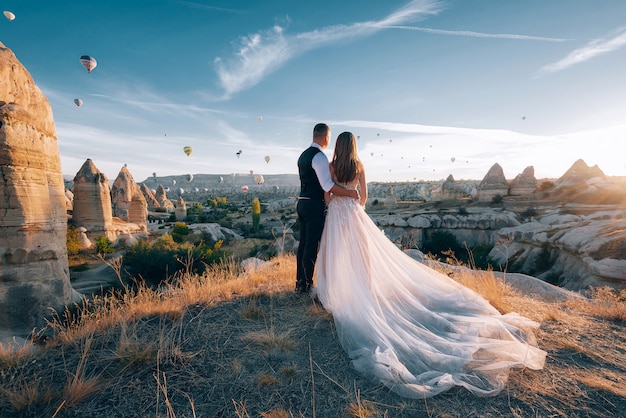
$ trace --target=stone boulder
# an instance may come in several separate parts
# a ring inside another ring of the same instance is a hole
[[[512,181],[509,187],[509,195],[514,196],[529,196],[533,194],[537,188],[537,180],[534,175],[534,166],[530,166],[526,167],[522,173],[517,175]]]
[[[74,198],[74,204],[72,220],[76,227],[82,227],[86,228],[88,237],[93,241],[102,234],[112,241],[116,240],[116,234],[113,230],[113,221],[111,197],[109,186],[109,182],[106,176],[99,171],[91,159],[87,159],[74,178],[73,188]]]
[[[206,234],[210,241],[214,243],[220,240],[228,241],[233,240],[240,240],[244,238],[234,231],[228,228],[224,227],[217,223],[196,223],[189,225],[190,230],[195,233]]]
[[[59,310],[72,301],[74,293],[70,284],[66,242],[67,225],[66,200],[56,133],[51,107],[47,99],[36,85],[28,72],[9,49],[0,42],[0,341],[4,342],[14,337],[25,338],[33,329],[43,326],[51,308]]]
[[[121,169],[111,188],[111,199],[113,216],[117,217],[124,221],[130,222],[138,225],[147,231],[147,203],[141,190],[133,178],[125,164]]]
[[[501,166],[496,162],[490,169],[478,186],[478,200],[484,202],[491,202],[495,196],[499,195],[504,197],[508,195],[509,187]]]

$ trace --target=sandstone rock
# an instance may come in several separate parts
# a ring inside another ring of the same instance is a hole
[[[112,219],[113,221],[111,197],[109,186],[109,182],[106,176],[98,170],[91,159],[87,159],[74,178],[73,192],[74,194],[74,206],[72,220],[75,226],[86,228],[88,237],[93,241],[102,234],[112,241],[115,241],[116,235],[113,229]]]
[[[572,165],[569,170],[554,183],[559,187],[576,185],[584,183],[588,180],[596,177],[605,178],[605,175],[597,165],[590,167],[581,159],[579,159]]]
[[[174,213],[175,213],[176,220],[182,221],[186,218],[187,214],[187,208],[186,203],[183,199],[182,196],[179,196],[175,209]]]
[[[139,187],[146,201],[147,205],[147,211],[156,211],[161,208],[161,204],[157,200],[154,193],[152,191],[144,182]]]
[[[503,196],[503,197],[508,195],[508,183],[504,175],[502,167],[496,162],[490,169],[486,175],[480,183],[478,187],[479,192],[478,197],[479,201],[490,201],[497,195]]]
[[[147,230],[147,203],[145,198],[139,187],[125,164],[121,169],[111,188],[111,193],[112,211],[113,215],[125,221],[139,225],[143,230]]]
[[[234,231],[228,228],[223,227],[217,223],[198,223],[189,225],[190,229],[195,232],[206,233],[209,237],[212,242],[216,242],[220,240],[243,239],[243,237]]]
[[[619,288],[626,288],[626,215],[623,210],[615,210],[612,216],[579,216],[568,214],[561,215],[551,214],[541,219],[514,227],[500,229],[497,234],[501,237],[488,256],[497,268],[508,266],[510,271],[522,271],[571,290],[577,291],[586,289],[590,286],[609,286]]]
[[[78,236],[79,244],[81,249],[89,249],[93,247],[94,245],[89,239],[86,234],[87,230],[83,227],[79,227],[80,228],[77,228],[78,232]]]
[[[512,196],[529,196],[533,194],[537,188],[537,180],[534,175],[534,166],[530,166],[525,168],[523,172],[515,177],[512,181],[509,188],[509,194]]]
[[[74,199],[73,193],[69,190],[66,189],[65,192],[66,210],[68,213],[72,211],[73,209],[73,197]]]
[[[162,208],[166,209],[169,213],[175,212],[174,211],[174,205],[167,197],[166,191],[164,187],[160,184],[157,189],[155,194],[155,198]]]
[[[72,301],[74,296],[70,283],[66,244],[67,219],[64,186],[54,121],[50,105],[27,71],[10,50],[0,42],[0,340],[28,336],[33,329],[45,325],[44,318],[50,314],[50,309],[61,309]]]

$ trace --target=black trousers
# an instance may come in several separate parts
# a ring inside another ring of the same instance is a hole
[[[323,200],[300,199],[297,204],[297,213],[300,225],[300,239],[297,254],[297,266],[296,291],[303,292],[308,292],[313,284],[314,269],[325,220],[326,206]]]

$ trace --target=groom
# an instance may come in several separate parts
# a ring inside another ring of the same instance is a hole
[[[330,144],[331,130],[327,124],[321,123],[314,126],[312,144],[300,156],[297,163],[301,185],[301,189],[297,205],[297,213],[300,226],[300,239],[297,251],[297,263],[296,292],[307,294],[312,287],[314,270],[319,245],[324,225],[326,204],[324,198],[324,192],[330,192],[337,195],[352,197],[358,199],[358,191],[345,189],[337,185],[332,181],[327,157],[322,151]]]

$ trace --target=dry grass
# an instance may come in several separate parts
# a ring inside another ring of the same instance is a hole
[[[589,299],[575,299],[560,303],[546,303],[521,295],[489,272],[454,272],[451,277],[482,294],[502,313],[514,311],[542,323],[536,334],[539,346],[549,352],[546,366],[542,371],[512,370],[507,390],[493,398],[478,398],[459,388],[427,400],[402,399],[382,386],[357,375],[336,338],[332,316],[310,300],[294,294],[295,257],[281,255],[256,271],[243,273],[233,261],[211,267],[200,277],[185,273],[159,291],[139,287],[122,294],[108,294],[64,312],[48,325],[54,336],[41,346],[0,345],[0,416],[108,417],[132,416],[139,410],[146,416],[163,417],[229,416],[242,417],[411,417],[512,416],[598,417],[613,416],[626,409],[626,336],[624,332],[625,293],[596,288]]]

